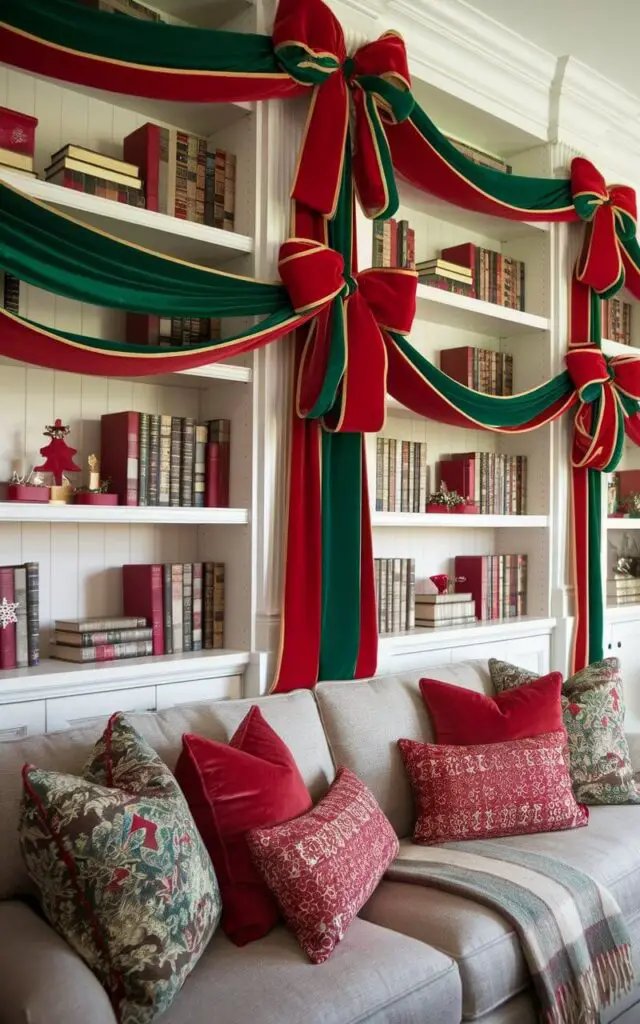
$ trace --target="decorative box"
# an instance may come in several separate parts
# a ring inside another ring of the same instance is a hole
[[[109,506],[114,506],[118,505],[118,494],[104,493],[82,492],[74,495],[74,503],[78,505]]]
[[[6,491],[6,500],[11,501],[17,501],[37,503],[48,503],[50,495],[48,486],[37,486],[22,484],[8,484]]]
[[[448,514],[450,510],[449,510],[448,506],[437,504],[430,504],[426,506],[426,513],[444,514]]]
[[[0,107],[0,149],[11,150],[16,153],[33,157],[35,148],[35,132],[38,122],[36,118],[11,109]]]
[[[468,503],[455,506],[452,510],[454,513],[461,514],[478,514],[479,511],[477,506],[472,503]]]

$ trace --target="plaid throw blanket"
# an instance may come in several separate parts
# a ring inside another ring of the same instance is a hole
[[[495,909],[512,923],[517,932],[539,1001],[543,1024],[598,1024],[603,1009],[633,989],[634,979],[629,935],[618,906],[611,894],[588,875],[558,860],[493,841],[475,841],[430,847],[414,846],[403,848],[386,876],[394,880],[417,883],[443,889],[474,899]]]

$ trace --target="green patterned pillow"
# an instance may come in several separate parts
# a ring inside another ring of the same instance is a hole
[[[23,772],[24,787],[19,831],[22,852],[29,874],[39,888],[43,910],[52,925],[87,963],[107,990],[119,1024],[147,1024],[169,1007],[220,922],[221,903],[216,877],[185,800],[169,768],[119,713],[112,717],[81,778],[25,765]]]
[[[593,663],[565,681],[562,688],[562,703],[564,723],[567,730],[570,761],[570,772],[576,797],[579,802],[594,805],[640,803],[640,794],[637,789],[624,727],[625,710],[620,663],[615,657]],[[499,693],[539,678],[537,674],[491,658],[489,666],[492,683]]]

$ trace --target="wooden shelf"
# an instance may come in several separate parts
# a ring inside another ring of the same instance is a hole
[[[556,619],[531,616],[524,616],[518,618],[471,623],[467,625],[440,629],[418,628],[408,632],[398,634],[380,635],[379,640],[380,653],[387,658],[395,654],[402,655],[417,651],[485,642],[491,642],[523,636],[550,634],[555,626]]]
[[[243,254],[252,253],[255,240],[248,236],[196,223],[135,207],[0,169],[0,179],[35,198],[66,209],[84,223],[103,230],[127,241],[208,266],[222,263]]]
[[[410,513],[373,511],[371,515],[372,526],[378,528],[391,527],[395,528],[420,529],[441,528],[445,529],[476,528],[547,528],[549,520],[547,515],[508,515],[433,513]]]
[[[619,518],[609,517],[606,521],[607,530],[640,530],[640,518]]]
[[[15,502],[0,502],[0,522],[96,523],[106,523],[110,525],[122,524],[201,525],[238,525],[247,524],[249,520],[248,510],[243,508],[203,508],[189,507],[179,508],[152,506],[103,506],[34,504]]]
[[[152,6],[157,10],[188,23],[205,28],[219,28],[236,15],[243,12],[253,5],[251,0],[153,0]]]
[[[612,357],[617,356],[634,356],[640,359],[640,349],[631,345],[627,345],[607,339],[602,339],[602,350],[606,356]]]
[[[547,318],[435,288],[425,284],[419,284],[417,292],[417,311],[415,318],[492,336],[510,336],[550,330],[550,320]]]

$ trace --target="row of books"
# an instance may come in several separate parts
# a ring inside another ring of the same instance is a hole
[[[221,321],[216,318],[167,318],[137,313],[126,313],[126,341],[131,344],[141,344],[165,347],[177,347],[200,344],[204,341],[221,339]]]
[[[523,456],[484,452],[456,453],[438,462],[440,484],[444,483],[449,490],[471,500],[481,514],[522,515],[526,513],[527,487],[527,457]]]
[[[123,15],[136,18],[140,20],[160,22],[164,20],[159,12],[155,11],[136,0],[79,0],[83,5],[96,10]]]
[[[394,218],[384,221],[373,221],[373,230],[372,266],[383,268],[405,268],[412,269],[415,265],[415,231],[409,225],[407,220],[396,221]]]
[[[376,488],[375,505],[376,511],[425,512],[428,490],[427,445],[423,442],[417,442],[385,437],[376,437]]]
[[[103,479],[109,480],[109,491],[118,495],[119,504],[130,506],[164,506],[229,507],[230,420],[219,419],[200,424],[192,418],[127,411],[103,415],[101,419],[101,469]]]
[[[157,655],[224,648],[225,592],[225,563],[190,563],[123,565],[123,610],[125,615],[145,618],[152,630],[153,653]]]
[[[525,307],[525,262],[503,255],[499,252],[481,247],[470,242],[442,249],[441,260],[470,271],[472,284],[469,286],[466,279],[454,282],[464,289],[464,293],[472,297],[513,309],[523,311]]]
[[[607,580],[607,604],[610,606],[617,606],[640,603],[640,578],[636,577],[612,577]]]
[[[478,165],[482,166],[508,174],[512,174],[512,166],[500,158],[468,143],[451,136],[447,136],[449,142],[460,152],[474,163]]]
[[[631,346],[631,321],[632,309],[630,303],[615,297],[607,300],[602,300],[601,316],[602,320],[602,336],[612,341]]]
[[[475,289],[472,271],[468,268],[461,264],[439,258],[433,258],[415,264],[420,283],[470,297],[475,297]]]
[[[475,603],[470,593],[415,594],[415,623],[416,627],[437,629],[469,624],[476,622]]]
[[[398,633],[414,628],[415,622],[415,560],[408,558],[376,558],[374,562],[376,595],[377,599],[378,630],[379,634]]]
[[[510,354],[469,346],[462,346],[457,348],[442,350],[440,354],[440,369],[450,377],[475,391],[491,395],[504,396],[513,395],[513,358]]]
[[[39,649],[39,564],[35,562],[28,562],[21,565],[0,566],[0,669],[15,669],[38,665],[40,660]]]
[[[1,296],[3,308],[16,315],[19,315],[20,285],[19,279],[6,272],[3,275],[0,270],[0,275],[2,279],[2,287]]]
[[[498,555],[478,555],[456,556],[454,560],[454,574],[461,582],[456,583],[456,591],[463,593],[470,593],[475,603],[476,618],[482,621],[525,616],[527,606],[527,556],[523,554],[500,554]]]
[[[121,616],[109,619],[93,618],[66,620],[56,620],[50,649],[51,657],[55,659],[77,663],[86,663],[119,660],[153,655],[153,632],[146,618]]]

